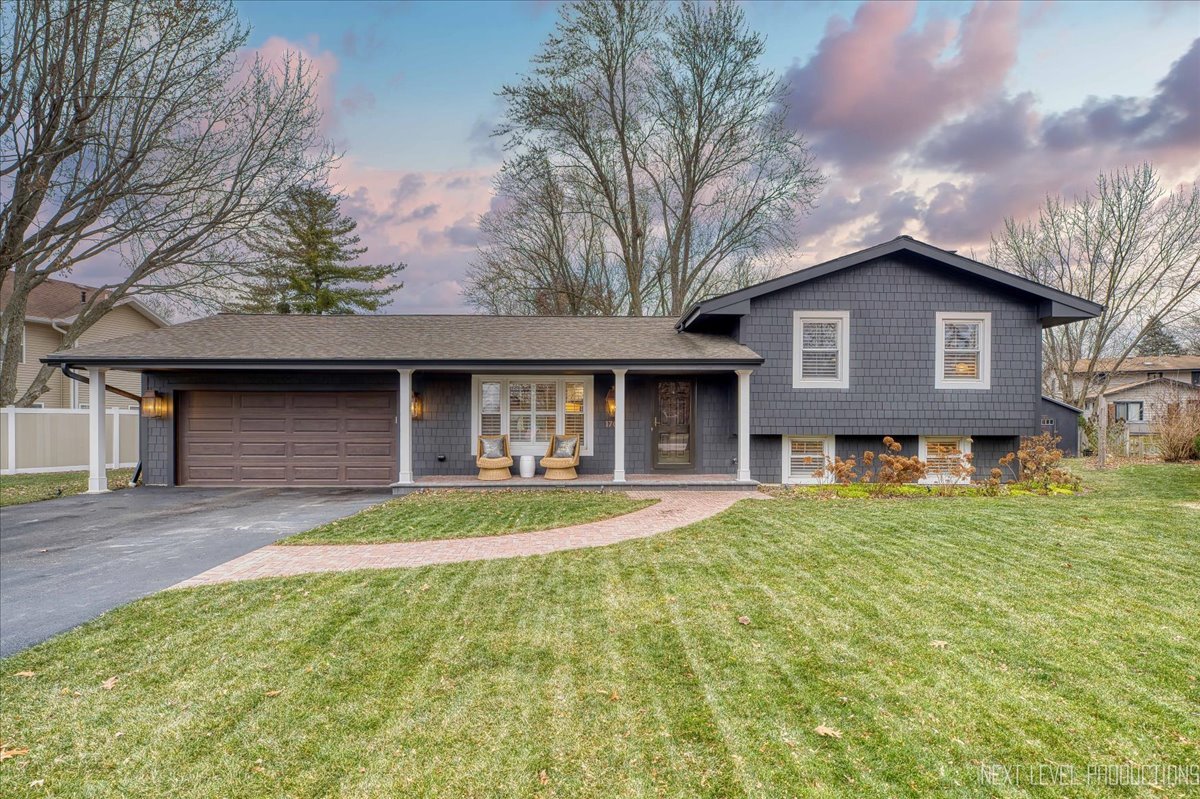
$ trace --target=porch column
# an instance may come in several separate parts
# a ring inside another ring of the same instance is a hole
[[[398,409],[399,435],[399,469],[398,482],[402,484],[409,484],[413,483],[412,460],[412,378],[413,370],[402,368],[399,372]]]
[[[614,446],[614,460],[613,483],[625,483],[625,385],[626,369],[614,369],[615,381]]]
[[[89,368],[89,405],[88,409],[89,419],[89,473],[88,494],[104,493],[108,491],[106,471],[107,455],[105,393],[105,376],[107,370],[100,368]]]
[[[736,370],[738,380],[737,407],[737,480],[742,481],[751,481],[750,462],[750,376],[753,370]]]

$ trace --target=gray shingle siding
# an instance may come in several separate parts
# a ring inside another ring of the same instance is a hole
[[[416,372],[413,389],[423,395],[424,419],[413,424],[413,458],[415,476],[472,474],[476,468],[472,452],[471,375],[449,375]],[[695,411],[696,465],[692,471],[703,473],[732,474],[736,448],[735,377],[731,375],[704,375],[691,378],[696,381]],[[627,474],[651,472],[651,433],[657,377],[631,374],[626,378],[626,448],[625,467]],[[614,430],[607,417],[605,399],[615,380],[611,373],[594,374],[594,432],[593,455],[580,457],[580,474],[600,475],[612,473],[614,462]]]
[[[1040,402],[1041,416],[1050,418],[1054,420],[1054,433],[1062,438],[1059,446],[1067,456],[1076,456],[1079,452],[1079,413],[1050,400],[1042,399]]]
[[[914,435],[924,433],[976,435],[1021,435],[1036,431],[1039,418],[1041,329],[1035,304],[1015,294],[975,282],[910,257],[891,256],[755,299],[739,327],[739,339],[766,359],[751,377],[751,430],[753,434]],[[850,312],[849,390],[799,389],[792,388],[792,323],[795,310],[837,310]],[[935,314],[940,311],[982,311],[991,312],[991,390],[939,390],[934,387],[936,352]]]

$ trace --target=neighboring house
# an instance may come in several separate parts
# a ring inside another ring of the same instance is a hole
[[[1040,427],[1042,432],[1061,437],[1059,447],[1066,456],[1073,457],[1080,453],[1079,442],[1079,432],[1080,420],[1083,410],[1055,398],[1043,395],[1041,401],[1041,420]]]
[[[406,491],[435,476],[474,474],[477,434],[508,433],[514,455],[541,455],[554,431],[582,434],[581,475],[621,483],[659,474],[685,481],[720,475],[732,483],[813,481],[815,463],[879,449],[887,434],[932,463],[934,480],[969,450],[982,477],[1026,435],[1039,433],[1043,406],[1040,389],[1042,328],[1098,316],[1101,306],[909,238],[904,237],[695,305],[680,318],[219,315],[51,355],[46,362],[73,365],[100,382],[103,368],[141,370],[145,389],[161,396],[161,412],[144,414],[141,444],[147,483],[170,485],[391,485]]]
[[[1106,404],[1109,423],[1122,422],[1130,436],[1144,436],[1153,434],[1153,425],[1166,414],[1185,404],[1200,402],[1200,385],[1168,377],[1156,376],[1142,381],[1120,383],[1115,387],[1111,385],[1103,394]],[[1095,409],[1097,397],[1093,395],[1087,398],[1085,409],[1090,413]]]
[[[41,358],[62,349],[64,334],[86,302],[98,290],[92,287],[50,278],[35,288],[28,297],[22,340],[14,343],[21,348],[22,356],[17,372],[17,398],[23,395],[42,367]],[[136,299],[130,298],[120,302],[80,336],[76,346],[83,346],[115,338],[165,327],[168,323]],[[66,378],[57,372],[49,378],[46,392],[39,397],[33,407],[54,408],[85,408],[89,406],[88,386]],[[108,384],[139,394],[141,377],[137,373],[115,372],[109,375]],[[138,407],[130,400],[108,391],[106,401],[108,407]],[[0,293],[0,307],[7,305],[12,289],[11,281],[5,281]]]
[[[1200,387],[1200,355],[1130,356],[1114,371],[1115,359],[1098,359],[1087,395],[1094,394],[1094,389],[1111,374],[1107,390],[1110,394],[1115,388],[1162,378]],[[1079,361],[1071,374],[1076,396],[1083,387],[1088,366],[1088,361]]]

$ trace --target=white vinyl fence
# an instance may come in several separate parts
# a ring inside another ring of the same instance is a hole
[[[89,422],[87,409],[0,408],[0,475],[41,472],[87,471],[89,462],[88,437]],[[139,444],[139,410],[108,408],[105,413],[109,468],[133,467],[138,460]]]

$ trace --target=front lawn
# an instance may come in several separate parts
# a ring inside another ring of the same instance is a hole
[[[506,490],[491,489],[484,491],[438,491],[417,493],[369,508],[355,515],[282,540],[280,544],[335,544],[400,542],[475,537],[547,529],[594,521],[628,513],[655,504],[657,500],[631,498],[624,493],[612,492],[556,490]]]
[[[703,523],[652,538],[546,556],[390,571],[311,576],[165,592],[109,614],[88,626],[0,663],[0,738],[9,757],[0,763],[0,796],[347,796],[668,796],[672,797],[1179,796],[1197,788],[1087,785],[1087,766],[1188,767],[1200,758],[1200,512],[1183,506],[1200,498],[1200,468],[1140,465],[1099,477],[1085,473],[1086,494],[1051,496],[746,501]],[[987,785],[980,773],[1022,780],[1021,784]],[[1071,766],[1079,785],[1055,785]]]
[[[87,471],[73,472],[36,473],[0,476],[0,507],[34,502],[82,493],[87,490],[88,475]],[[109,488],[113,490],[127,488],[134,469],[111,469],[107,471]]]

